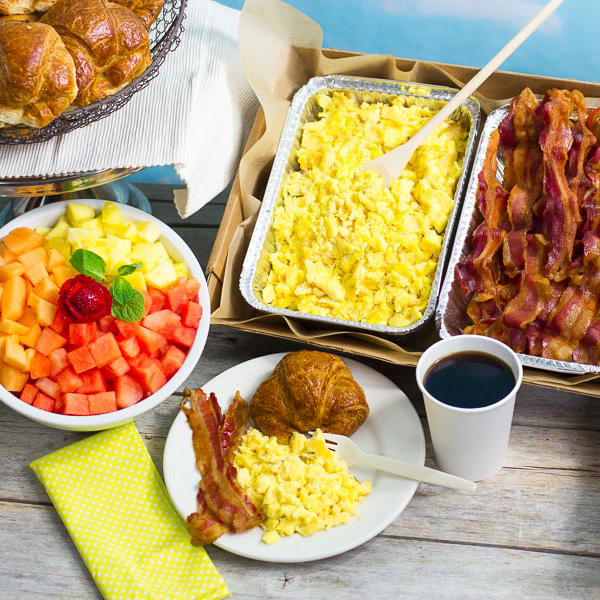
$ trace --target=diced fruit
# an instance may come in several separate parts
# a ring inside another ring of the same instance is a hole
[[[55,314],[54,320],[50,326],[54,331],[64,336],[68,336],[69,330],[70,320],[62,308],[58,308]]]
[[[145,291],[141,291],[141,293],[144,299],[144,309],[143,316],[142,318],[149,314],[152,303],[152,298],[148,292],[144,290]]]
[[[33,312],[30,307],[25,307],[22,316],[19,320],[19,323],[27,327],[31,327],[38,323]]]
[[[24,348],[19,342],[11,338],[7,338],[3,359],[5,364],[13,367],[21,371],[27,371],[28,363]]]
[[[16,368],[5,363],[0,371],[0,382],[8,391],[15,392],[21,392],[24,388],[29,378],[29,373],[25,373]]]
[[[197,329],[199,325],[201,319],[202,313],[202,307],[198,303],[190,301],[184,307],[182,311],[181,320],[182,324],[187,327],[191,327]]]
[[[171,345],[167,349],[163,356],[161,357],[160,361],[167,377],[171,377],[176,372],[177,372],[184,362],[186,357],[185,353],[178,348]]]
[[[151,354],[161,350],[167,343],[166,337],[143,326],[140,326],[136,335],[144,348]]]
[[[31,282],[33,286],[37,286],[42,280],[50,277],[46,268],[43,263],[38,263],[33,266],[25,270],[25,274]]]
[[[116,378],[120,377],[129,371],[130,367],[125,358],[121,357],[112,362],[104,368],[104,372],[108,378]]]
[[[48,234],[46,234],[45,238],[47,241],[52,240],[62,240],[66,239],[67,233],[69,228],[68,224],[65,220],[61,221],[60,218],[55,225]]]
[[[0,256],[3,260],[2,264],[7,264],[16,261],[18,257],[18,255],[8,249],[3,240],[0,244]]]
[[[82,248],[89,244],[89,242],[97,239],[102,236],[102,232],[95,229],[91,229],[80,227],[69,227],[67,234],[67,242],[76,248]]]
[[[48,357],[36,351],[33,357],[31,358],[29,367],[30,369],[30,375],[32,379],[45,378],[49,376],[50,372],[50,366]]]
[[[65,348],[57,348],[50,353],[48,357],[50,365],[50,375],[54,377],[70,365],[67,356],[67,352]]]
[[[31,326],[28,332],[24,335],[20,336],[20,340],[23,345],[30,348],[34,348],[41,332],[41,327],[36,323]]]
[[[114,331],[115,318],[110,315],[106,315],[99,320],[99,325],[100,329],[104,332]]]
[[[26,348],[25,351],[26,356],[27,364],[25,371],[29,372],[30,370],[30,364],[33,357],[35,356],[36,352],[34,348]]]
[[[166,304],[168,308],[174,312],[178,312],[188,301],[187,290],[185,285],[178,285],[166,291]]]
[[[117,399],[116,394],[113,390],[109,392],[103,392],[95,394],[89,396],[89,414],[103,414],[109,412],[117,411]]]
[[[87,395],[76,393],[65,393],[63,397],[62,412],[66,415],[85,416],[90,414],[89,400]]]
[[[77,227],[80,222],[89,219],[93,219],[95,216],[95,212],[93,206],[73,202],[69,202],[67,205],[66,217],[69,224],[73,227]]]
[[[88,229],[91,229],[99,231],[104,235],[104,230],[103,225],[101,219],[97,218],[93,218],[85,220],[80,222],[80,227]]]
[[[95,322],[89,322],[87,323],[73,323],[69,325],[69,344],[77,346],[84,346],[96,340],[97,327]]]
[[[53,412],[55,407],[55,400],[42,393],[38,392],[33,403],[33,406],[40,409],[50,412]]]
[[[10,334],[23,335],[27,334],[29,330],[26,326],[22,325],[18,322],[3,318],[0,322],[0,333]]]
[[[161,234],[159,229],[157,225],[153,222],[136,222],[137,234],[137,239],[142,242],[154,243],[158,240]]]
[[[168,338],[172,335],[175,330],[179,325],[181,321],[181,317],[170,310],[165,309],[147,315],[142,322],[144,327],[161,334]]]
[[[117,342],[113,334],[109,332],[101,336],[89,345],[90,351],[97,366],[101,368],[122,356]]]
[[[171,336],[171,340],[183,346],[187,347],[191,347],[193,343],[196,336],[196,330],[193,328],[180,325]]]
[[[159,265],[153,269],[145,273],[145,277],[148,287],[152,287],[163,290],[173,285],[178,280],[178,275],[172,263],[168,262]]]
[[[165,384],[167,380],[164,370],[159,360],[154,358],[146,358],[143,362],[134,369],[140,380],[144,389],[151,394],[155,392]]]
[[[33,293],[29,295],[28,303],[32,308],[38,322],[41,326],[50,326],[53,322],[56,316],[57,310],[57,306],[40,297]]]
[[[37,351],[47,356],[55,349],[63,347],[68,342],[65,338],[57,333],[51,327],[45,327],[42,331],[37,341],[35,348]]]
[[[39,263],[40,263],[46,266],[47,262],[47,255],[45,249],[42,247],[38,247],[19,256],[17,260],[23,264],[26,269],[30,268]]]
[[[38,388],[31,383],[27,383],[24,388],[21,394],[21,400],[31,405],[34,401],[36,396],[38,393]]]
[[[134,243],[128,258],[133,262],[142,262],[142,271],[146,273],[157,267],[160,261],[160,257],[157,252],[156,245],[149,243]],[[137,229],[136,234],[137,236]]]
[[[79,374],[94,368],[97,367],[88,346],[82,346],[66,354],[68,359],[74,369],[75,373]]]
[[[127,358],[134,358],[139,354],[140,350],[140,345],[135,337],[131,337],[123,340],[118,341],[119,346],[123,355]]]
[[[77,393],[88,394],[92,394],[107,391],[107,387],[105,379],[100,370],[96,368],[92,370],[84,372],[80,375],[82,379],[83,383],[76,391]]]
[[[18,255],[23,254],[43,244],[44,238],[43,236],[31,229],[25,227],[21,227],[13,230],[3,238],[3,242],[10,251]]]
[[[53,271],[57,266],[63,265],[66,261],[64,256],[58,250],[54,248],[50,248],[48,254],[48,266],[49,270]]]
[[[59,288],[62,287],[63,283],[68,280],[76,276],[79,273],[69,264],[65,264],[54,267],[53,274],[56,283]]]
[[[102,221],[104,224],[117,225],[123,223],[123,219],[122,214],[118,206],[111,202],[105,202],[105,203],[102,209],[101,216]]]
[[[58,399],[60,393],[59,384],[47,377],[37,379],[36,385],[40,391],[54,399]]]
[[[80,376],[75,373],[69,366],[56,376],[56,381],[58,385],[61,392],[64,393],[74,392],[75,390],[83,385],[83,381]]]
[[[34,291],[37,296],[44,299],[53,304],[58,304],[59,298],[59,288],[50,277],[44,279],[35,286]]]
[[[1,302],[2,318],[18,321],[22,316],[25,308],[26,300],[26,287],[25,280],[19,276],[15,276],[7,281],[3,287]]]
[[[152,303],[150,309],[150,313],[157,312],[163,308],[166,302],[166,297],[164,293],[159,290],[155,288],[148,288],[148,292],[152,299]]]
[[[116,386],[117,406],[120,408],[125,408],[134,405],[144,397],[143,388],[133,377],[126,375],[116,380]]]
[[[141,271],[137,271],[129,275],[124,276],[125,280],[129,281],[133,288],[141,291],[147,289],[146,282],[143,274]]]
[[[139,323],[133,322],[127,322],[115,319],[115,324],[120,334],[125,338],[129,338],[135,335],[140,327]]]
[[[22,275],[25,271],[24,267],[21,263],[15,262],[11,262],[0,267],[0,282],[8,282],[11,278]]]
[[[182,262],[178,263],[175,263],[174,266],[176,272],[178,276],[178,277],[182,277],[187,278],[190,274],[189,268],[188,267],[186,263]]]

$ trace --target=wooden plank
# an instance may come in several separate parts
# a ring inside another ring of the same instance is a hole
[[[173,191],[176,189],[184,189],[187,187],[183,184],[178,185],[164,184],[133,183],[151,202],[169,202],[173,205]],[[218,204],[225,205],[230,192],[230,186],[228,186],[211,201]]]
[[[310,600],[327,597],[343,600],[360,597],[379,598],[505,598],[552,599],[596,597],[600,584],[599,560],[595,558],[509,549],[483,545],[470,546],[425,540],[380,536],[360,547],[338,556],[318,562],[295,564],[258,563],[229,554],[217,548],[208,548],[209,554],[229,586],[234,598],[293,598]],[[10,552],[4,551],[0,563],[3,600],[19,600],[37,595],[47,598],[100,598],[87,570],[53,508],[0,503],[0,515],[3,525],[0,535],[1,549],[10,548]]]
[[[200,228],[209,227],[218,228],[221,222],[224,209],[223,205],[210,202],[198,211],[186,219],[181,219],[176,210],[175,205],[171,202],[153,202],[152,207],[154,216],[171,227],[183,227],[192,228],[198,233],[202,233]]]

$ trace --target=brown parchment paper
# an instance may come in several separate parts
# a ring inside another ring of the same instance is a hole
[[[322,49],[322,30],[315,22],[294,8],[278,0],[247,0],[242,11],[238,30],[240,52],[245,73],[261,104],[238,171],[207,269],[212,309],[212,323],[258,333],[302,341],[325,348],[366,356],[402,365],[415,366],[421,351],[438,339],[434,325],[403,341],[350,330],[337,330],[309,325],[302,320],[256,312],[243,299],[239,290],[239,276],[287,111],[294,93],[314,75],[346,74],[460,87],[478,71],[474,68],[378,55],[360,54]],[[587,97],[600,97],[600,88],[597,84],[502,72],[496,72],[476,93],[484,115],[506,103],[526,86],[541,94],[551,87],[578,89]],[[524,378],[527,382],[600,396],[600,386],[595,375],[569,376],[527,369]]]

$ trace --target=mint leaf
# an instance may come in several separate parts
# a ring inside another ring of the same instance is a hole
[[[113,303],[111,311],[112,316],[122,321],[129,322],[137,322],[141,320],[144,312],[144,297],[139,291],[132,288],[132,294],[128,301],[125,304]]]
[[[78,249],[73,252],[69,262],[79,273],[88,276],[101,283],[104,279],[105,261],[98,255],[90,251],[82,249]]]
[[[142,268],[143,264],[141,262],[120,266],[117,273],[117,276],[123,276],[131,274],[135,272],[138,268]]]
[[[110,288],[110,292],[112,296],[114,301],[118,304],[123,305],[127,304],[133,294],[133,289],[130,283],[126,280],[120,277],[118,277],[113,283]]]

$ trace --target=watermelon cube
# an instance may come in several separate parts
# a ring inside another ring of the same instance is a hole
[[[40,353],[36,351],[34,355],[30,361],[30,377],[33,379],[44,378],[50,376],[50,367],[49,358]]]
[[[189,301],[184,307],[182,311],[181,320],[182,324],[187,327],[191,327],[197,329],[199,325],[201,319],[202,313],[202,308],[197,302]]]
[[[128,375],[119,378],[116,382],[116,390],[117,404],[118,408],[125,408],[134,405],[144,397],[144,393],[143,389],[136,379]]]
[[[122,356],[122,355],[115,337],[111,332],[102,335],[88,346],[96,365],[101,368],[107,365]]]
[[[116,394],[113,390],[109,392],[104,392],[93,394],[88,397],[89,403],[89,414],[102,414],[115,411],[117,410],[117,399]]]
[[[165,309],[150,314],[145,317],[142,322],[143,326],[168,338],[171,336],[181,322],[181,317],[169,309]]]
[[[119,347],[123,355],[127,358],[133,358],[137,356],[140,352],[140,346],[136,337],[131,337],[126,339],[118,341]]]
[[[111,332],[116,333],[115,324],[115,318],[111,315],[106,315],[99,320],[99,327],[101,331],[106,332]]]
[[[52,351],[67,344],[67,340],[50,327],[44,327],[36,343],[35,348],[37,351],[46,356],[49,356]]]
[[[46,395],[54,399],[58,398],[60,394],[60,390],[58,384],[54,381],[47,377],[44,377],[37,380],[36,385],[41,392]]]
[[[142,318],[149,314],[151,306],[152,306],[152,298],[148,291],[144,290],[139,292],[144,296],[144,309],[143,316]]]
[[[115,360],[105,367],[104,367],[103,371],[107,378],[114,379],[120,377],[129,371],[130,367],[125,358],[121,357]]]
[[[196,329],[182,325],[179,325],[172,335],[170,339],[180,345],[188,348],[192,346],[193,343],[196,336]]]
[[[159,351],[167,344],[167,338],[164,336],[143,326],[140,326],[136,335],[141,344],[141,346],[147,350],[149,354]]]
[[[67,357],[67,352],[65,348],[57,348],[50,353],[48,357],[50,371],[50,375],[54,377],[68,366],[69,364]]]
[[[174,346],[170,345],[160,360],[166,375],[169,379],[176,372],[179,370],[185,360],[186,356],[180,349]]]
[[[88,346],[83,346],[73,350],[67,354],[68,360],[71,364],[75,373],[79,374],[89,370],[95,368],[96,364]]]
[[[115,324],[120,335],[126,338],[130,338],[136,335],[139,328],[139,323],[135,322],[127,322],[115,319]]]
[[[58,385],[61,393],[65,394],[66,393],[75,392],[76,389],[82,386],[83,382],[80,376],[75,373],[70,367],[68,367],[59,373],[56,377],[56,382]]]
[[[199,281],[196,278],[192,277],[187,280],[185,284],[187,295],[189,299],[194,301],[197,299],[198,295],[201,285]]]
[[[96,368],[91,370],[81,373],[80,377],[84,383],[76,390],[76,393],[85,394],[93,394],[107,391],[107,387],[106,382],[102,373],[99,369]]]
[[[141,383],[145,391],[146,391],[152,394],[162,387],[167,382],[167,378],[159,360],[155,358],[146,358],[143,362],[136,367],[133,368]]]
[[[149,287],[147,291],[151,297],[152,301],[149,312],[152,313],[159,311],[164,307],[166,300],[165,294],[161,291],[155,288]]]
[[[21,400],[25,402],[30,405],[34,402],[35,398],[38,393],[38,388],[31,383],[27,383],[24,388],[21,394]]]
[[[69,326],[69,344],[76,346],[84,346],[96,340],[97,326],[95,322],[89,322],[87,323],[71,323]]]
[[[174,312],[178,312],[188,301],[188,297],[186,289],[186,284],[182,285],[177,285],[170,289],[166,291],[166,307]]]
[[[38,392],[33,402],[33,406],[40,409],[50,412],[53,412],[55,407],[55,399],[51,398],[40,392]]]
[[[70,320],[67,315],[61,307],[56,312],[53,320],[50,326],[53,330],[59,334],[64,336],[68,335]]]
[[[90,414],[90,404],[88,395],[76,393],[65,393],[62,398],[61,412],[67,415],[85,416]]]

